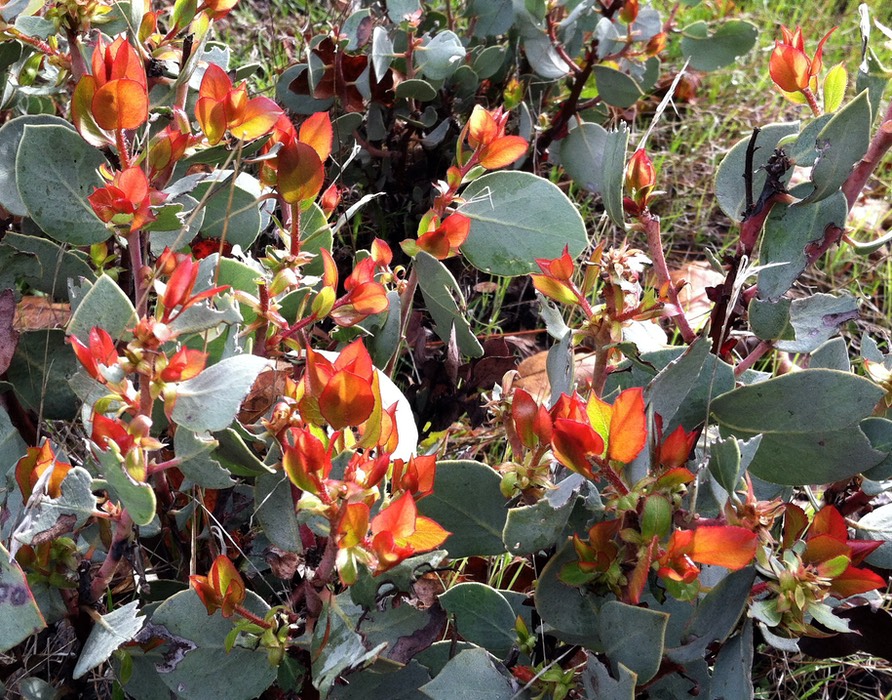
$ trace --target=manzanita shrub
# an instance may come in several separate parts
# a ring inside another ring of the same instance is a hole
[[[96,687],[135,698],[370,697],[603,698],[748,697],[757,650],[871,649],[892,620],[880,607],[892,559],[892,505],[882,505],[892,480],[891,356],[865,335],[854,368],[839,326],[859,315],[856,297],[805,293],[796,283],[834,245],[869,253],[886,241],[855,242],[846,235],[846,215],[892,143],[892,109],[884,106],[885,73],[869,45],[869,13],[862,7],[860,53],[849,63],[825,67],[822,51],[841,36],[782,28],[770,57],[770,80],[803,111],[799,121],[753,126],[717,167],[715,197],[733,225],[733,241],[713,263],[725,280],[709,290],[712,312],[701,329],[683,315],[653,204],[661,184],[644,139],[630,149],[631,130],[648,128],[645,106],[692,90],[691,72],[723,69],[756,45],[757,28],[741,19],[677,5],[665,14],[636,0],[418,2],[352,2],[353,14],[307,25],[298,63],[273,76],[276,100],[253,92],[253,67],[231,65],[231,50],[212,38],[237,1],[10,0],[0,7],[0,202],[6,226],[0,240],[1,512],[0,637],[7,691],[48,698],[47,678],[74,697]],[[512,371],[482,387],[492,433],[505,437],[482,461],[445,459],[449,440],[421,439],[406,392],[416,381],[404,339],[425,337],[423,306],[441,343],[446,371],[470,384],[487,359],[462,293],[462,261],[497,278],[528,278],[550,338],[545,391],[520,388]],[[554,178],[564,177],[596,196],[604,216],[596,236]],[[366,207],[392,214],[362,250],[350,249]],[[59,324],[12,323],[36,302],[63,316]],[[578,382],[573,367],[577,348],[593,356],[591,372]],[[644,342],[658,327],[674,331],[673,342]],[[669,51],[680,63],[667,74],[662,62]],[[32,655],[50,649],[38,673]]]

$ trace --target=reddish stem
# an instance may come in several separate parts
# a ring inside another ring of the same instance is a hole
[[[865,155],[856,166],[843,185],[842,190],[846,197],[849,209],[851,209],[865,185],[869,177],[879,164],[883,157],[892,145],[892,100],[890,102],[880,127],[871,142]]]
[[[239,615],[256,625],[265,629],[269,629],[273,626],[270,623],[251,612],[241,605],[237,605],[234,609]]]
[[[293,257],[297,257],[300,252],[300,235],[301,213],[299,202],[290,205],[291,211],[290,234],[290,253]]]
[[[678,290],[671,280],[662,245],[660,221],[658,217],[653,216],[646,207],[639,216],[639,220],[643,226],[646,234],[649,252],[653,262],[655,272],[660,286],[666,286],[670,301],[678,311],[672,318],[679,330],[685,342],[689,344],[695,340],[696,336],[683,311],[678,298]]]
[[[125,507],[121,512],[115,527],[111,542],[105,559],[94,579],[91,588],[91,594],[94,602],[100,598],[112,579],[126,551],[133,526],[133,522]]]

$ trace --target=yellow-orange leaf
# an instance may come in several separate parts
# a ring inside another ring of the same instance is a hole
[[[612,414],[610,420],[610,433],[608,445],[608,457],[612,460],[628,463],[635,459],[646,444],[647,438],[645,406],[643,396],[643,388],[636,387],[622,391],[612,405]]]
[[[310,116],[300,125],[298,137],[300,141],[312,147],[323,162],[328,158],[331,152],[333,137],[333,133],[329,112],[319,112]]]
[[[230,127],[231,134],[241,140],[250,141],[267,133],[271,130],[283,112],[273,100],[263,97],[255,97],[247,102],[242,110],[241,117],[238,122]]]
[[[443,544],[451,533],[447,531],[435,521],[429,518],[422,516],[417,516],[415,523],[415,531],[407,540],[409,545],[418,552],[428,551],[436,548]]]
[[[321,413],[328,423],[336,430],[351,426],[358,426],[368,419],[375,407],[375,397],[369,382],[365,379],[349,371],[343,370],[334,374],[329,380],[319,398],[319,405]]]
[[[277,158],[278,188],[285,201],[292,204],[315,198],[321,189],[324,179],[324,167],[316,151],[310,146],[301,142],[294,142],[284,147],[279,153]]]

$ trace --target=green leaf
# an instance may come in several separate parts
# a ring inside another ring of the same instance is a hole
[[[178,467],[185,477],[199,486],[206,488],[220,489],[227,488],[235,484],[228,471],[223,468],[210,454],[220,443],[211,436],[206,434],[200,435],[180,425],[174,436],[174,451],[177,458],[182,460]]]
[[[754,651],[753,638],[753,625],[751,620],[746,620],[740,632],[730,639],[719,651],[714,668],[712,680],[710,687],[710,700],[721,700],[727,698],[745,698],[754,697],[754,690],[752,678],[752,671]]]
[[[514,21],[514,12],[512,0],[470,0],[465,11],[466,16],[475,20],[473,35],[479,37],[499,36],[509,31]]]
[[[401,301],[399,293],[394,289],[387,293],[389,308],[373,320],[367,319],[358,325],[373,333],[371,337],[366,339],[365,344],[376,367],[385,367],[396,352],[402,339],[401,314]]]
[[[73,311],[67,327],[68,333],[76,337],[84,343],[88,342],[90,330],[97,326],[105,330],[114,339],[120,339],[124,337],[127,330],[133,328],[137,321],[135,308],[120,286],[107,275],[103,275],[93,284],[85,283],[80,287],[89,286]]]
[[[622,187],[629,133],[624,123],[618,130],[608,132],[598,124],[583,122],[571,131],[560,143],[560,163],[578,186],[601,195],[607,213],[617,225],[624,226],[622,204]]]
[[[434,492],[418,503],[418,513],[431,518],[452,533],[443,545],[452,559],[472,556],[502,555],[505,551],[502,539],[507,513],[500,490],[500,476],[486,464],[470,460],[446,460],[437,462],[436,485]]]
[[[758,275],[759,299],[777,300],[789,290],[809,263],[806,249],[809,243],[821,238],[829,225],[844,227],[848,211],[844,194],[837,192],[819,202],[813,203],[800,202],[793,205],[776,204],[767,218],[760,244],[760,261],[763,266]],[[794,194],[802,190],[796,188]]]
[[[818,156],[811,174],[811,181],[814,185],[814,191],[806,198],[806,202],[818,202],[837,192],[851,172],[855,164],[865,155],[870,141],[871,109],[867,92],[863,91],[847,105],[837,112],[818,135],[816,149]]]
[[[505,47],[498,45],[486,47],[474,57],[472,67],[479,79],[484,80],[493,76],[501,69],[504,64],[507,52]],[[481,21],[478,17],[477,29]],[[489,3],[495,5],[495,2]]]
[[[524,31],[522,42],[523,49],[530,66],[537,75],[547,81],[553,81],[561,79],[569,73],[570,69],[569,65],[554,47],[553,43],[546,32],[534,27]]]
[[[138,607],[139,601],[133,601],[102,616],[96,621],[82,650],[72,675],[74,679],[80,678],[86,673],[106,661],[117,648],[130,641],[137,635],[144,625],[146,618],[138,615]]]
[[[637,678],[635,674],[622,664],[617,664],[616,679],[611,676],[606,665],[602,664],[595,656],[590,654],[581,676],[581,680],[586,700],[634,700]]]
[[[371,647],[384,644],[388,650],[388,656],[400,655],[401,639],[409,640],[417,633],[421,632],[431,622],[438,632],[442,632],[445,628],[446,615],[437,608],[420,609],[410,605],[401,604],[393,605],[394,597],[383,603],[383,607],[373,605],[371,610],[356,609],[356,617],[360,617],[357,628],[363,637],[366,646]],[[351,598],[350,592],[341,595],[345,598]],[[350,609],[351,603],[347,601],[345,608]]]
[[[869,417],[861,422],[860,427],[867,436],[873,448],[886,454],[885,458],[878,464],[863,472],[866,478],[876,481],[883,481],[892,477],[892,421],[885,418],[875,417]]]
[[[264,463],[246,443],[238,431],[232,428],[216,432],[214,436],[218,442],[218,446],[214,450],[212,456],[229,472],[238,476],[251,477],[274,473],[276,469]]]
[[[330,695],[331,700],[368,700],[372,698],[387,698],[387,700],[418,700],[420,695],[419,688],[430,681],[431,677],[427,670],[413,658],[406,666],[382,672],[372,668],[348,676],[348,684],[335,686]]]
[[[403,81],[395,88],[395,94],[396,98],[413,99],[423,102],[427,102],[435,99],[437,95],[437,90],[428,82],[424,80],[415,78]]]
[[[19,194],[16,184],[16,156],[26,125],[51,125],[63,127],[73,132],[73,127],[68,121],[52,115],[24,115],[7,121],[0,129],[0,205],[13,215],[23,217],[28,215],[28,211]]]
[[[387,0],[386,6],[387,8],[387,14],[391,21],[397,24],[401,23],[407,16],[413,15],[421,9],[420,0]]]
[[[707,339],[701,338],[696,341],[676,359],[666,364],[648,386],[646,393],[650,407],[663,418],[664,434],[668,434],[679,425],[690,431],[706,418],[709,402],[713,398],[734,388],[734,378],[732,369],[710,352],[710,345]]]
[[[457,630],[465,640],[484,648],[498,658],[503,659],[507,657],[516,642],[516,635],[514,631],[515,614],[507,600],[496,590],[484,584],[475,582],[459,583],[451,588],[439,597],[440,604],[446,611],[454,616]]]
[[[425,301],[425,305],[434,320],[438,336],[448,345],[454,328],[456,342],[460,351],[465,355],[471,357],[483,356],[483,348],[472,332],[469,324],[462,311],[465,307],[465,301],[458,283],[442,262],[423,251],[419,251],[414,259],[417,267],[419,286]]]
[[[110,450],[94,450],[94,454],[102,467],[102,475],[107,481],[109,486],[117,497],[127,509],[135,524],[139,526],[147,526],[155,516],[157,503],[154,491],[149,483],[137,482],[127,473],[116,455]]]
[[[824,114],[806,122],[792,146],[784,146],[789,158],[798,166],[803,167],[812,167],[817,159],[816,145],[818,136],[829,121],[833,118],[833,114]]]
[[[206,369],[194,378],[178,384],[176,394],[176,401],[172,413],[172,418],[174,422],[196,432],[221,431],[228,427],[236,417],[241,403],[247,395],[258,374],[269,364],[268,360],[252,355],[238,355],[226,359]]]
[[[3,585],[3,594],[0,598],[0,652],[5,652],[16,646],[21,642],[45,628],[46,624],[20,567],[11,556],[8,550],[0,542],[0,579]]]
[[[254,491],[255,515],[264,533],[273,545],[286,551],[300,553],[303,549],[289,479],[283,474],[263,474],[256,478]]]
[[[604,65],[597,65],[592,69],[599,96],[609,105],[622,109],[630,108],[644,95],[638,83],[630,76],[620,71]]]
[[[749,135],[736,143],[722,161],[716,171],[715,182],[715,192],[719,206],[728,217],[741,222],[746,205],[746,193],[744,175],[747,149],[751,139]],[[764,168],[778,143],[784,137],[798,133],[799,129],[799,122],[769,124],[761,128],[756,140],[756,148],[753,158],[753,198],[758,198],[766,179]]]
[[[888,81],[888,72],[877,57],[872,48],[868,48],[857,73],[855,92],[860,93],[867,90],[874,122],[878,115],[882,114],[881,105],[882,97]]]
[[[669,618],[669,614],[626,604],[613,600],[604,603],[597,618],[601,638],[604,642],[604,652],[612,664],[621,664],[637,675],[640,683],[646,683],[657,673],[663,654],[665,633]],[[622,634],[617,634],[617,630],[622,630]]]
[[[351,601],[367,609],[373,608],[379,595],[395,592],[410,593],[412,589],[412,584],[422,575],[436,569],[447,556],[446,550],[434,550],[405,559],[396,566],[376,576],[372,576],[365,568],[360,569],[359,578],[350,588]]]
[[[603,158],[602,186],[600,192],[605,210],[609,217],[617,226],[624,227],[623,192],[623,184],[629,131],[625,122],[620,122],[619,126],[614,130],[608,132]]]
[[[881,546],[867,557],[866,562],[881,569],[892,569],[892,504],[885,504],[865,515],[855,525],[857,538],[884,542]]]
[[[542,620],[551,630],[556,637],[570,644],[578,644],[597,652],[603,651],[603,643],[599,631],[599,610],[601,601],[588,592],[566,584],[558,578],[564,565],[577,560],[576,554],[571,542],[567,542],[556,553],[541,572],[535,591],[535,607]],[[612,637],[615,631],[610,631]]]
[[[832,67],[827,73],[824,79],[823,88],[824,111],[829,114],[835,112],[842,103],[848,81],[848,76],[844,64],[840,63]]]
[[[516,507],[508,510],[506,523],[503,534],[503,540],[508,551],[515,555],[531,554],[550,547],[561,539],[576,501],[579,486],[577,480],[565,479],[555,490],[533,505]]]
[[[49,420],[71,420],[77,415],[78,405],[77,398],[67,383],[77,372],[80,366],[73,352],[65,340],[65,333],[59,329],[21,333],[13,358],[7,373],[7,377],[19,399],[25,407]]]
[[[472,220],[470,234],[462,250],[466,258],[476,267],[485,272],[507,276],[520,275],[539,270],[534,261],[538,258],[553,259],[559,257],[566,245],[572,257],[579,255],[588,243],[585,225],[576,207],[558,187],[549,181],[526,172],[501,171],[487,174],[471,183],[462,194],[466,202],[458,210]]]
[[[234,624],[218,612],[210,616],[195,591],[187,590],[178,593],[164,601],[153,613],[151,619],[153,635],[160,637],[166,643],[144,655],[153,662],[156,674],[177,698],[188,700],[206,700],[210,698],[225,698],[229,700],[249,700],[259,695],[276,680],[276,668],[270,665],[265,651],[245,648],[236,644],[228,653],[223,645]],[[253,592],[248,590],[244,606],[262,618],[270,607]]]
[[[735,491],[742,477],[740,447],[736,438],[715,441],[710,447],[708,468],[711,474],[718,484],[729,494]]]
[[[72,467],[61,484],[61,495],[57,498],[50,498],[45,492],[29,501],[25,509],[20,522],[14,531],[12,539],[16,550],[19,544],[31,544],[33,539],[59,526],[64,530],[70,531],[83,526],[96,510],[96,499],[92,492],[92,479],[89,473],[81,467]]]
[[[774,344],[779,351],[795,353],[810,353],[838,333],[840,324],[859,318],[858,303],[855,298],[847,294],[836,296],[828,294],[815,294],[811,296],[793,300],[790,307],[790,324],[794,331],[795,340],[781,339]]]
[[[373,31],[372,38],[372,46],[370,55],[376,76],[386,76],[394,57],[394,49],[393,44],[388,35],[387,30],[380,26],[376,26]]]
[[[458,654],[448,662],[434,679],[420,688],[423,695],[434,700],[454,700],[459,697],[465,700],[511,700],[516,697],[510,681],[496,669],[487,653],[482,649],[466,649]]]
[[[14,289],[20,281],[27,284],[30,289],[44,293],[54,299],[68,299],[68,281],[82,277],[91,281],[96,278],[89,264],[88,257],[78,250],[68,250],[48,238],[21,234],[10,231],[5,233],[0,248],[0,289]],[[29,218],[22,221],[23,232],[32,229],[38,231]]]
[[[354,630],[355,622],[347,616],[337,603],[336,599],[331,599],[322,612],[314,630],[311,647],[313,684],[322,697],[326,696],[339,676],[350,669],[363,666],[370,662],[385,648],[387,644],[381,644],[371,650],[367,650],[360,635]]]
[[[262,220],[257,200],[260,195],[260,187],[256,179],[245,173],[239,173],[233,184],[231,179],[232,171],[222,170],[213,172],[206,180],[195,187],[191,195],[201,202],[212,186],[214,191],[204,206],[204,219],[201,230],[204,237],[220,239],[246,249],[255,241],[262,227]]]
[[[810,368],[820,368],[833,369],[847,372],[851,372],[851,363],[849,359],[848,350],[846,342],[843,338],[838,337],[827,341],[811,352],[809,363]]]
[[[867,380],[848,373],[823,369],[814,369],[785,375],[733,390],[714,399],[711,406],[712,413],[724,433],[746,438],[762,433],[763,438],[749,469],[754,475],[773,483],[792,485],[817,484],[844,479],[878,464],[886,455],[873,449],[868,439],[858,426],[859,422],[871,414],[883,395],[883,390]]]
[[[316,99],[308,95],[295,92],[290,87],[294,81],[306,71],[308,66],[304,63],[300,63],[292,66],[282,73],[276,85],[276,101],[289,110],[301,115],[310,115],[316,112],[328,110],[334,102],[334,98]]]
[[[463,62],[466,55],[466,51],[459,37],[453,32],[449,30],[441,31],[429,41],[417,47],[414,53],[416,68],[428,78],[432,80],[443,80],[451,76]]]
[[[87,199],[96,187],[104,186],[97,169],[106,162],[100,151],[87,144],[76,132],[65,126],[25,124],[16,158],[16,182],[20,197],[30,216],[44,233],[59,241],[76,245],[87,245],[108,239],[111,233],[95,214]]]
[[[761,340],[793,339],[795,337],[793,329],[790,323],[790,310],[792,302],[790,299],[781,297],[775,301],[764,300],[757,298],[753,298],[748,307],[748,318],[751,331]]]
[[[18,431],[12,423],[5,407],[0,404],[0,464],[4,465],[0,474],[0,478],[7,469],[12,469],[13,465],[26,453],[27,445],[22,438]],[[1,506],[10,492],[7,491],[0,502]]]
[[[682,30],[683,36],[681,44],[682,55],[690,60],[689,65],[695,71],[713,71],[733,63],[738,57],[747,53],[755,46],[758,35],[758,28],[752,23],[739,20],[725,21],[710,35],[707,25],[701,21],[686,27]]]
[[[746,609],[750,593],[756,574],[754,567],[747,567],[727,575],[700,600],[693,616],[685,627],[684,644],[679,647],[667,650],[667,657],[678,663],[685,664],[702,658],[710,645],[714,642],[724,642],[732,632]]]

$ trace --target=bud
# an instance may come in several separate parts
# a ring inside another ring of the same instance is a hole
[[[619,12],[619,16],[622,21],[628,24],[632,23],[636,20],[639,13],[639,0],[626,0]]]
[[[651,192],[655,184],[656,174],[652,162],[643,149],[638,149],[633,155],[627,166],[625,182],[627,188],[633,192],[633,200],[640,207],[646,207]]]
[[[647,43],[645,49],[645,54],[649,57],[657,56],[665,50],[667,43],[667,36],[665,32],[660,32],[652,37]]]

